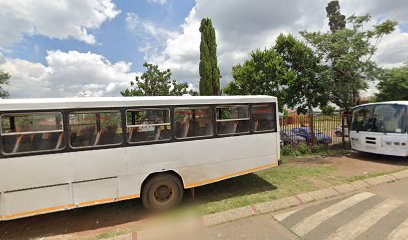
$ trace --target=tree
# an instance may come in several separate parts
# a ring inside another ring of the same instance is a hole
[[[329,2],[326,8],[327,17],[329,18],[329,24],[331,32],[334,32],[338,30],[344,29],[346,26],[346,20],[345,16],[340,13],[340,8],[339,1],[333,1]]]
[[[8,84],[8,80],[10,79],[10,75],[9,74],[4,72],[0,70],[0,85],[6,85]],[[8,91],[5,90],[0,86],[0,98],[5,98],[9,96],[9,95]]]
[[[323,115],[328,116],[333,116],[335,113],[335,107],[328,105],[321,107],[322,113]]]
[[[184,94],[197,95],[197,92],[188,89],[188,83],[177,83],[176,80],[171,80],[171,73],[170,68],[164,71],[160,71],[157,65],[150,64],[145,62],[143,66],[147,68],[147,71],[143,73],[141,77],[137,76],[136,75],[135,82],[131,81],[130,83],[131,87],[121,92],[121,96],[180,96]]]
[[[375,96],[375,101],[387,101],[404,100],[408,100],[408,62],[404,66],[387,70],[384,70],[384,72],[379,78],[379,82],[377,87],[379,91]]]
[[[285,101],[290,108],[296,108],[298,113],[305,113],[306,111],[311,115],[314,107],[324,106],[328,103],[329,95],[326,90],[328,86],[327,73],[327,68],[320,63],[320,59],[314,55],[313,51],[303,43],[296,39],[290,34],[286,36],[282,34],[277,38],[274,48],[277,53],[282,57],[287,68],[295,74],[295,78],[291,78],[287,83],[286,94],[286,101]]]
[[[306,40],[315,49],[318,56],[324,58],[328,67],[330,68],[330,100],[343,110],[348,111],[356,104],[359,97],[359,92],[367,88],[367,81],[378,78],[380,71],[376,64],[371,58],[376,51],[382,37],[394,31],[397,22],[387,20],[382,23],[373,26],[366,30],[362,27],[370,21],[370,15],[358,16],[350,16],[347,21],[351,27],[344,26],[337,1],[332,1],[326,9],[329,17],[329,22],[332,32],[323,33],[319,32],[308,32],[304,31],[300,33]]]
[[[286,99],[283,85],[284,86],[293,81],[296,77],[296,73],[286,68],[284,59],[272,49],[258,50],[251,53],[251,59],[244,62],[243,66],[239,64],[232,68],[232,73],[234,80],[227,85],[223,90],[224,93],[228,95],[269,95],[276,96],[281,103],[284,103]],[[284,104],[279,104],[281,110]]]
[[[201,34],[200,53],[200,61],[199,68],[200,80],[199,87],[200,95],[207,96],[216,95],[220,95],[220,71],[218,67],[217,58],[217,47],[216,40],[215,31],[213,27],[211,19],[207,18],[203,18],[201,22],[200,30]]]

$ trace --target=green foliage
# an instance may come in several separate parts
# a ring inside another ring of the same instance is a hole
[[[5,84],[7,85],[8,84],[8,80],[9,80],[11,76],[7,73],[4,72],[0,70],[0,85],[5,85]],[[9,93],[0,86],[0,98],[4,98],[9,96]]]
[[[377,25],[367,28],[362,28],[369,24],[370,19],[370,15],[358,16],[352,16],[347,19],[350,27],[343,27],[342,18],[338,6],[332,1],[326,10],[330,19],[330,26],[333,31],[325,33],[304,31],[300,33],[310,45],[311,44],[319,57],[325,59],[330,70],[329,84],[330,88],[327,89],[330,94],[330,100],[344,110],[348,111],[356,104],[359,97],[359,92],[367,88],[367,81],[378,78],[380,71],[376,64],[371,58],[376,51],[382,37],[387,34],[393,32],[398,22],[387,20]]]
[[[283,58],[272,49],[265,50],[257,50],[251,53],[251,59],[244,62],[244,65],[238,64],[232,68],[232,73],[234,80],[227,85],[223,90],[224,93],[228,95],[267,95],[276,96],[281,103],[286,99],[282,86],[286,86],[289,82],[293,82],[296,77],[296,72],[287,69]],[[279,104],[279,107],[282,108],[283,104]]]
[[[147,68],[147,71],[143,73],[141,77],[136,76],[135,82],[131,81],[130,83],[131,87],[121,92],[122,96],[180,96],[184,94],[197,95],[197,92],[188,89],[188,83],[177,83],[176,80],[171,80],[171,73],[170,68],[164,71],[160,71],[157,65],[149,64],[145,62],[143,66]]]
[[[323,115],[328,116],[333,116],[335,113],[335,107],[328,105],[321,107],[322,113]]]
[[[305,113],[307,109],[310,114],[313,107],[323,106],[327,104],[330,96],[326,90],[328,86],[327,72],[327,68],[320,63],[320,59],[314,55],[313,51],[303,43],[296,39],[290,34],[286,36],[282,34],[278,36],[274,49],[284,60],[286,68],[295,73],[295,78],[291,78],[287,83],[286,94],[286,99],[285,103],[291,108],[296,108],[298,113]]]
[[[383,101],[404,100],[408,100],[408,62],[404,66],[387,70],[384,70],[384,72],[379,78],[380,81],[377,87],[379,91],[375,96],[375,101]]]
[[[282,156],[298,156],[311,155],[319,153],[320,154],[324,153],[328,153],[328,150],[326,146],[320,145],[315,145],[313,146],[302,143],[303,144],[295,145],[288,145],[284,146],[281,148],[281,152]]]
[[[200,53],[200,61],[199,68],[200,80],[199,87],[200,95],[205,96],[220,95],[220,71],[218,67],[217,56],[217,48],[215,32],[211,19],[207,18],[203,18],[201,22],[200,30],[201,34]]]
[[[340,13],[340,8],[339,1],[332,1],[327,5],[326,10],[327,16],[329,19],[329,23],[330,29],[333,33],[334,32],[338,30],[344,29],[346,25],[346,20],[345,16]]]

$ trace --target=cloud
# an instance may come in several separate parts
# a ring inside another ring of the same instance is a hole
[[[166,4],[167,2],[167,0],[147,0],[147,2],[152,3],[158,3],[162,5]]]
[[[48,51],[46,59],[47,64],[34,63],[19,59],[10,59],[6,58],[0,59],[0,68],[11,74],[10,84],[6,88],[10,93],[10,98],[47,97],[62,97],[85,96],[119,96],[121,91],[128,87],[130,81],[134,79],[137,74],[131,71],[131,63],[121,61],[114,63],[109,62],[107,59],[100,55],[88,52],[84,53],[73,51],[66,52],[58,51]]]
[[[159,53],[151,56],[148,60],[162,67],[171,69],[177,80],[190,82],[196,87],[198,86],[199,76],[198,72],[200,35],[199,28],[201,19],[205,17],[211,18],[216,31],[219,64],[222,77],[221,84],[223,85],[232,80],[231,73],[231,67],[242,62],[249,57],[249,52],[258,48],[270,48],[279,33],[294,33],[307,28],[313,30],[322,29],[327,24],[320,19],[325,19],[324,0],[313,1],[291,0],[283,2],[279,1],[259,0],[255,3],[250,1],[240,0],[208,1],[197,0],[195,6],[186,18],[180,33],[165,40],[165,46]]]
[[[281,1],[275,0],[259,0],[255,2],[244,0],[232,0],[214,1],[196,0],[196,4],[187,17],[181,27],[181,32],[164,40],[164,48],[151,56],[147,60],[162,67],[171,69],[175,78],[180,81],[187,81],[197,87],[199,80],[199,53],[200,35],[199,28],[201,19],[205,17],[211,18],[216,31],[218,49],[218,60],[222,77],[221,84],[223,85],[232,80],[231,67],[249,58],[249,52],[258,48],[262,49],[271,47],[279,33],[289,33],[299,36],[298,32],[302,30],[315,31],[328,31],[328,22],[325,10],[328,0],[318,0],[314,1],[294,0]],[[342,12],[348,16],[352,14],[362,15],[369,12],[373,13],[373,22],[380,22],[386,18],[394,19],[402,23],[408,22],[408,4],[403,0],[390,1],[366,0],[359,2],[352,0],[342,0],[341,4]],[[381,66],[397,65],[407,60],[406,33],[398,31],[384,38],[375,57]]]
[[[126,26],[128,31],[132,33],[146,45],[138,48],[138,51],[144,54],[145,61],[152,56],[159,54],[160,50],[164,47],[167,39],[174,38],[177,34],[176,32],[163,28],[159,26],[148,20],[144,20],[139,17],[136,13],[127,13],[126,20]]]
[[[88,31],[99,28],[106,20],[112,19],[120,12],[111,0],[62,0],[58,1],[38,0],[34,1],[18,0],[2,0],[0,3],[0,46],[5,47],[10,46],[23,40],[24,35],[42,35],[51,38],[66,39],[70,37],[89,44],[94,44],[96,41],[95,36]]]

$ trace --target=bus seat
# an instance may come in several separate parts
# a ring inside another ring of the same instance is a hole
[[[155,141],[159,140],[161,134],[161,130],[160,126],[156,126],[155,131],[154,139]]]
[[[237,126],[237,122],[235,121],[228,121],[230,122],[226,122],[225,127],[224,133],[227,134],[231,134],[236,132]]]
[[[57,150],[63,147],[62,146],[62,145],[64,141],[64,134],[62,131],[59,135],[57,143],[55,147],[55,150]]]
[[[189,120],[188,118],[185,118],[181,124],[179,128],[179,131],[178,138],[183,138],[187,137],[190,125]]]
[[[213,135],[213,124],[210,122],[209,121],[206,125],[205,129],[204,130],[203,135],[206,136]]]

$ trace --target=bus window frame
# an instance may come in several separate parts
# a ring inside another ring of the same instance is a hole
[[[102,113],[107,113],[118,112],[121,119],[120,124],[117,125],[122,129],[123,134],[123,126],[122,122],[123,122],[122,114],[122,110],[119,108],[113,108],[111,109],[106,109],[99,111],[97,110],[99,109],[89,110],[77,110],[69,111],[66,113],[66,117],[67,125],[66,123],[67,129],[67,134],[69,147],[73,150],[86,149],[98,149],[102,147],[116,146],[120,146],[124,143],[123,135],[122,133],[121,135],[121,142],[119,143],[108,144],[100,145],[96,145],[84,146],[76,147],[72,146],[71,141],[71,127],[70,129],[71,124],[69,124],[70,116],[70,114],[87,113],[93,113],[96,115]],[[97,120],[96,118],[95,120],[95,124],[98,125]]]
[[[174,137],[173,130],[173,125],[172,121],[173,117],[172,110],[170,106],[165,107],[165,106],[161,107],[129,107],[125,109],[124,114],[126,116],[124,120],[123,119],[125,126],[124,130],[125,136],[125,142],[130,145],[143,145],[167,142],[171,142],[172,141]],[[134,142],[130,142],[128,132],[127,133],[128,128],[137,127],[139,126],[170,126],[171,130],[171,135],[169,139],[157,140],[150,140]],[[168,110],[169,118],[169,123],[155,124],[142,124],[128,125],[127,119],[127,115],[128,111],[144,111],[147,110]]]
[[[174,140],[178,141],[182,141],[200,139],[208,139],[217,137],[215,130],[216,126],[214,126],[215,120],[215,104],[195,104],[193,105],[174,105],[172,109],[172,117],[173,115],[172,124],[174,125],[172,129]],[[211,113],[211,119],[210,117],[211,122],[213,125],[213,131],[211,135],[193,136],[189,137],[179,138],[176,137],[175,126],[175,120],[174,115],[175,117],[175,111],[177,108],[186,109],[208,108],[209,108]]]
[[[276,116],[277,112],[277,109],[276,102],[272,102],[270,103],[261,103],[251,104],[250,114],[251,120],[251,122],[250,129],[253,134],[264,133],[272,132],[276,132],[278,131],[277,127],[278,123],[278,116]],[[272,107],[274,112],[274,130],[268,130],[254,131],[253,126],[252,109],[252,108],[254,105],[257,106],[268,105]]]
[[[125,147],[131,147],[140,145],[163,144],[177,142],[201,140],[207,139],[218,138],[234,137],[242,135],[261,134],[278,132],[278,120],[275,114],[275,130],[267,130],[259,132],[254,132],[250,127],[250,131],[245,133],[238,133],[230,135],[217,135],[215,123],[216,112],[215,107],[218,105],[249,105],[249,112],[253,111],[251,106],[260,104],[261,105],[269,104],[274,106],[276,113],[277,107],[277,102],[267,102],[245,103],[233,103],[211,104],[205,104],[161,105],[141,106],[109,107],[97,108],[93,107],[85,108],[51,109],[40,109],[20,110],[12,111],[14,110],[0,111],[0,114],[9,114],[37,112],[52,112],[54,111],[62,113],[63,117],[63,124],[65,147],[57,150],[50,150],[31,152],[27,153],[5,154],[0,150],[0,158],[10,158],[39,155],[63,153],[107,149]],[[72,148],[70,145],[70,136],[66,133],[69,133],[68,124],[70,112],[89,111],[97,111],[102,109],[107,111],[112,110],[117,110],[121,112],[122,126],[122,143],[119,145],[107,145],[93,146],[82,148]],[[170,118],[172,133],[172,138],[168,140],[143,142],[139,143],[128,143],[126,140],[127,136],[126,129],[126,110],[136,108],[170,108]],[[201,107],[209,107],[212,109],[213,123],[213,135],[209,136],[191,137],[181,139],[175,138],[173,113],[175,108],[180,107]],[[0,134],[0,146],[3,150],[2,141],[2,137]],[[252,114],[250,114],[250,123],[252,126]]]
[[[17,111],[6,111],[0,113],[0,144],[1,150],[0,152],[2,157],[15,157],[35,155],[63,152],[67,147],[65,128],[66,127],[64,111],[60,110],[50,110],[48,109],[43,111],[39,110]],[[3,143],[3,136],[23,135],[26,134],[49,133],[54,133],[59,132],[64,134],[63,138],[64,140],[64,146],[59,149],[51,149],[45,150],[31,151],[12,153],[8,153],[4,152]],[[2,120],[4,115],[14,115],[13,120],[15,115],[24,115],[32,113],[51,114],[59,113],[61,117],[61,130],[39,131],[29,131],[23,132],[3,133],[2,125]]]
[[[225,136],[232,135],[230,136],[242,135],[246,134],[251,133],[251,127],[252,123],[251,110],[250,104],[222,104],[218,105],[215,105],[215,111],[216,113],[215,120],[216,118],[215,123],[217,132],[217,135],[221,136]],[[231,122],[233,121],[248,121],[248,131],[243,132],[227,133],[218,133],[218,127],[217,129],[218,124],[216,123],[221,122]],[[228,107],[246,107],[247,113],[248,118],[225,119],[217,119],[217,113],[218,109],[226,108],[230,108]]]

